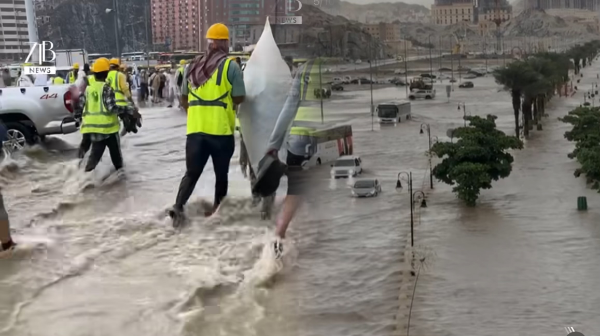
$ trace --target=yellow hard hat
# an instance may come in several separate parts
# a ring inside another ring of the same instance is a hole
[[[107,58],[98,58],[94,63],[92,67],[92,71],[95,73],[109,71],[110,66],[109,61]]]
[[[111,65],[117,65],[117,67],[120,63],[119,59],[117,58],[112,58],[109,63]]]
[[[179,64],[181,65],[185,65],[186,64],[186,60],[182,59],[183,60],[180,60]]]
[[[226,25],[225,25],[221,23],[214,23],[208,30],[206,36],[207,39],[218,40],[229,40],[229,31]]]
[[[79,63],[74,63],[73,65],[73,69],[79,69]]]

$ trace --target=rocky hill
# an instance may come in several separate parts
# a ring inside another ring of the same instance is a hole
[[[541,37],[551,37],[555,36],[565,38],[592,38],[595,33],[592,26],[572,20],[568,20],[558,17],[549,15],[542,10],[530,9],[523,11],[503,26],[504,36],[522,37],[526,36]]]
[[[113,0],[52,0],[50,4],[36,11],[38,18],[38,29],[41,40],[55,41],[59,49],[78,48],[85,48],[89,53],[100,52],[109,52],[116,54],[114,17],[112,13],[106,14],[105,9],[112,8]],[[146,45],[144,14],[144,6],[147,1],[143,0],[119,0],[119,44],[122,52],[143,50]]]
[[[401,2],[385,2],[362,5],[339,0],[304,0],[306,3],[317,4],[319,8],[331,15],[341,15],[348,19],[364,23],[373,23],[398,21],[403,22],[429,22],[429,9],[421,5],[408,4]]]
[[[535,37],[539,38],[556,37],[567,39],[589,40],[595,38],[594,30],[590,25],[572,20],[567,20],[557,17],[549,15],[541,10],[526,10],[501,26],[501,30],[506,38],[517,37]],[[402,36],[412,41],[418,45],[426,45],[431,35],[431,41],[437,45],[438,41],[451,41],[455,40],[453,35],[459,38],[466,37],[466,41],[477,43],[482,37],[479,33],[476,26],[459,23],[454,25],[444,26],[440,26],[427,23],[399,23]]]
[[[301,51],[308,56],[320,56],[339,57],[355,59],[366,59],[377,56],[383,57],[381,43],[378,39],[373,38],[368,33],[364,32],[360,23],[348,19],[342,16],[336,16],[328,14],[316,6],[304,5],[299,14],[303,16],[303,24],[301,27]]]

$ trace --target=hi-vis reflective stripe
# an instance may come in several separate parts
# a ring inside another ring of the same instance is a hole
[[[204,100],[197,95],[191,91],[189,92],[193,97],[199,100],[193,100],[189,102],[189,106],[216,106],[220,107],[227,108],[227,104],[221,100],[227,97],[229,93],[230,92],[227,92],[221,96],[215,99],[210,101]]]
[[[87,128],[99,128],[101,129],[113,127],[116,125],[118,125],[118,121],[117,123],[99,124],[85,124],[84,127]]]
[[[101,115],[112,116],[112,113],[103,111],[101,112],[85,112],[84,111],[83,116],[92,115]]]

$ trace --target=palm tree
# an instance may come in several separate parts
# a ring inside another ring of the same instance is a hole
[[[505,89],[510,91],[512,98],[512,102],[515,120],[515,135],[519,138],[519,114],[521,110],[521,100],[524,90],[538,79],[537,75],[526,62],[519,61],[515,61],[502,68],[496,69],[493,74],[497,83],[503,85]]]
[[[557,86],[561,84],[563,79],[563,70],[560,63],[552,62],[553,57],[548,53],[543,54],[539,54],[534,57],[529,58],[526,62],[528,63],[532,70],[538,74],[538,80],[533,83],[526,88],[526,94],[530,95],[530,99],[533,105],[533,116],[526,116],[526,121],[529,121],[533,119],[533,124],[538,125],[538,130],[542,130],[541,118],[544,114],[545,106],[545,102],[554,95],[554,92]],[[528,124],[530,130],[533,126]],[[523,107],[523,111],[525,111],[526,107]],[[525,129],[527,132],[527,127]]]

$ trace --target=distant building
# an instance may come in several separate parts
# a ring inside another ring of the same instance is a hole
[[[34,2],[31,0],[12,0],[10,1],[0,1],[0,62],[15,62],[24,61],[29,53],[30,49],[29,43],[31,38],[37,40],[37,36],[30,36],[30,32],[37,34],[37,29],[35,26],[35,20],[32,19],[32,28],[28,23],[26,1]],[[30,10],[34,11],[33,3],[31,3]],[[36,13],[29,13],[34,18]]]
[[[152,36],[154,44],[164,44],[170,51],[179,50],[191,50],[200,51],[199,38],[199,4],[201,0],[186,0],[185,3],[180,0],[151,0],[151,6]]]
[[[431,7],[431,22],[438,25],[450,25],[462,22],[468,22],[472,23],[476,21],[474,0],[436,0],[434,4]]]
[[[512,8],[507,0],[436,0],[434,4],[431,8],[431,17],[432,23],[440,25],[449,25],[464,22],[471,24],[478,24],[480,29],[486,29],[489,25],[488,21],[495,21],[497,18],[503,22],[509,20],[512,16]]]
[[[600,0],[523,0],[523,5],[524,9],[541,9],[545,10],[550,9],[584,9],[597,12],[600,8]]]
[[[401,39],[400,32],[400,28],[398,24],[381,22],[377,24],[364,24],[363,29],[373,37],[385,42],[386,41],[396,41]]]

